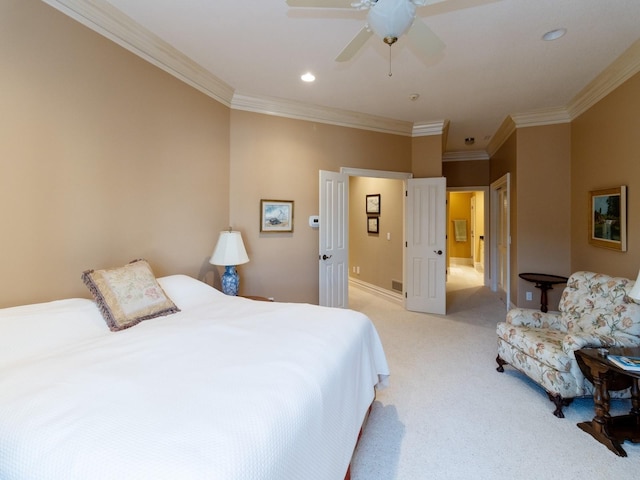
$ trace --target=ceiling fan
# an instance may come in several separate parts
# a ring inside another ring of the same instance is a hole
[[[344,62],[350,60],[365,44],[371,36],[375,34],[391,47],[405,33],[417,49],[426,57],[434,55],[443,50],[445,46],[444,42],[424,23],[416,17],[416,11],[418,7],[431,8],[435,10],[432,14],[467,8],[481,4],[500,0],[287,0],[287,4],[292,7],[331,8],[351,8],[359,10],[369,10],[366,24],[334,60]]]

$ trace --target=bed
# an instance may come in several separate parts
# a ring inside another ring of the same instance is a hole
[[[304,304],[265,302],[225,295],[206,284],[185,275],[174,275],[156,279],[159,286],[176,307],[172,311],[113,332],[108,328],[99,301],[78,298],[0,309],[0,479],[5,480],[75,480],[207,479],[226,480],[344,479],[364,420],[376,390],[387,382],[388,368],[381,342],[371,321],[359,312]]]

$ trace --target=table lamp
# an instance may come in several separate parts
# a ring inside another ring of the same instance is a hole
[[[225,266],[225,271],[221,277],[222,289],[223,293],[234,296],[238,294],[239,286],[239,277],[236,270],[236,265],[247,263],[249,260],[239,231],[233,231],[231,229],[221,232],[216,246],[214,252],[209,261],[213,265]]]
[[[637,303],[640,303],[640,271],[637,278],[637,279],[634,285],[631,290],[627,295],[629,297]]]

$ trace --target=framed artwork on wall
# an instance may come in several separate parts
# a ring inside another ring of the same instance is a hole
[[[626,222],[626,186],[621,186],[608,189],[598,190],[589,192],[589,244],[596,246],[621,251],[627,251],[626,240],[627,233]]]
[[[380,214],[380,208],[381,194],[371,194],[366,196],[366,214]]]
[[[260,204],[260,232],[293,232],[294,208],[294,201],[282,200],[271,200],[261,199]]]
[[[379,233],[379,217],[375,216],[369,216],[367,219],[367,232],[370,233],[375,233],[375,234]]]

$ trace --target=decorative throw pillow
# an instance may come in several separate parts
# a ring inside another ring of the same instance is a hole
[[[118,331],[131,327],[144,320],[166,315],[180,311],[162,289],[158,283],[148,263],[144,260],[136,260],[120,268],[97,270],[90,270],[83,272],[82,279],[94,297],[102,315],[111,331]]]

